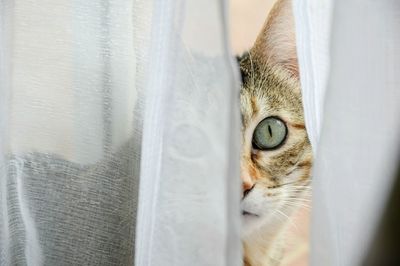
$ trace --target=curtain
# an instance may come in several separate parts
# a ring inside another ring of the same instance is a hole
[[[239,155],[238,90],[236,73],[232,63],[227,43],[225,1],[156,1],[132,0],[58,1],[1,0],[0,8],[0,265],[239,265],[241,261],[239,234]]]
[[[316,1],[313,0],[309,1],[293,1],[293,10],[295,18],[297,50],[299,64],[301,68],[300,75],[302,90],[303,104],[307,127],[307,133],[313,148],[313,152],[316,153],[322,125],[323,115],[323,109],[330,62],[329,53],[331,32],[332,0],[322,0]]]
[[[146,104],[144,115],[138,222],[137,230],[136,265],[241,265],[241,248],[239,238],[239,158],[238,87],[235,82],[230,52],[227,48],[227,33],[224,2],[211,0],[201,1],[157,1],[157,7],[153,6],[152,37],[149,59],[150,70],[146,95]]]
[[[399,75],[400,65],[399,2],[395,0],[383,1],[371,1],[345,0],[325,1],[295,1],[294,8],[296,19],[299,59],[306,124],[315,153],[315,162],[313,174],[313,193],[311,245],[311,265],[361,265],[374,235],[394,180],[399,160],[400,106]]]
[[[239,128],[237,75],[228,46],[225,1],[196,0],[128,0],[60,1],[0,0],[0,265],[241,265],[241,252],[239,234]],[[306,126],[314,151],[311,259],[313,265],[357,265],[361,263],[369,247],[395,176],[399,157],[399,58],[400,36],[398,32],[400,6],[397,1],[317,0],[293,2]]]

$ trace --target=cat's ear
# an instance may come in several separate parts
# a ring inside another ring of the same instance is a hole
[[[296,47],[295,28],[292,4],[292,0],[278,0],[273,7],[265,23],[261,32],[257,38],[255,43],[251,51],[252,56],[261,61],[262,64],[279,65],[285,68],[289,73],[298,78],[299,74]]]

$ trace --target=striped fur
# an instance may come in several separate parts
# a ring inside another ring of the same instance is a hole
[[[310,175],[312,163],[312,153],[305,126],[298,73],[293,24],[291,12],[290,0],[280,0],[274,7],[255,44],[251,50],[238,59],[242,76],[242,87],[240,97],[241,104],[242,134],[241,175],[243,183],[244,196],[242,200],[243,222],[243,231],[244,265],[252,266],[279,265],[282,259],[284,246],[283,236],[291,214],[295,209],[306,204],[310,190]],[[252,147],[252,138],[254,130],[258,123],[268,116],[276,116],[284,121],[288,129],[288,135],[283,145],[276,150],[266,151],[257,150]],[[246,215],[250,213],[256,215]]]

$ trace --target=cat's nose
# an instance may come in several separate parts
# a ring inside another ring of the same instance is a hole
[[[242,184],[243,198],[252,190],[254,186],[254,182],[250,176],[247,172],[242,170],[241,175]]]
[[[243,184],[243,198],[245,198],[248,194],[254,187],[255,186],[254,183],[251,187],[245,188]]]
[[[254,183],[250,182],[243,181],[243,198],[246,197],[247,193],[248,195],[249,193],[254,187]]]

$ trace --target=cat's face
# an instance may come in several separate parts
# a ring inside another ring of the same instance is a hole
[[[244,237],[249,236],[258,229],[266,230],[272,233],[287,220],[293,209],[306,205],[307,195],[310,191],[310,174],[312,162],[312,154],[305,127],[303,112],[295,46],[294,29],[291,13],[290,1],[281,0],[274,8],[255,44],[252,49],[239,60],[243,81],[240,98],[241,104],[242,127],[241,176],[243,184],[243,196],[241,204]]]
[[[311,147],[307,137],[304,122],[300,90],[297,80],[286,73],[281,68],[264,66],[255,66],[253,61],[253,71],[245,75],[241,95],[242,133],[241,176],[243,183],[243,198],[241,204],[244,229],[245,234],[251,233],[256,228],[266,226],[271,228],[281,225],[294,208],[304,204],[306,194],[309,192],[309,178],[312,161]],[[241,67],[251,70],[249,54],[241,60]]]

